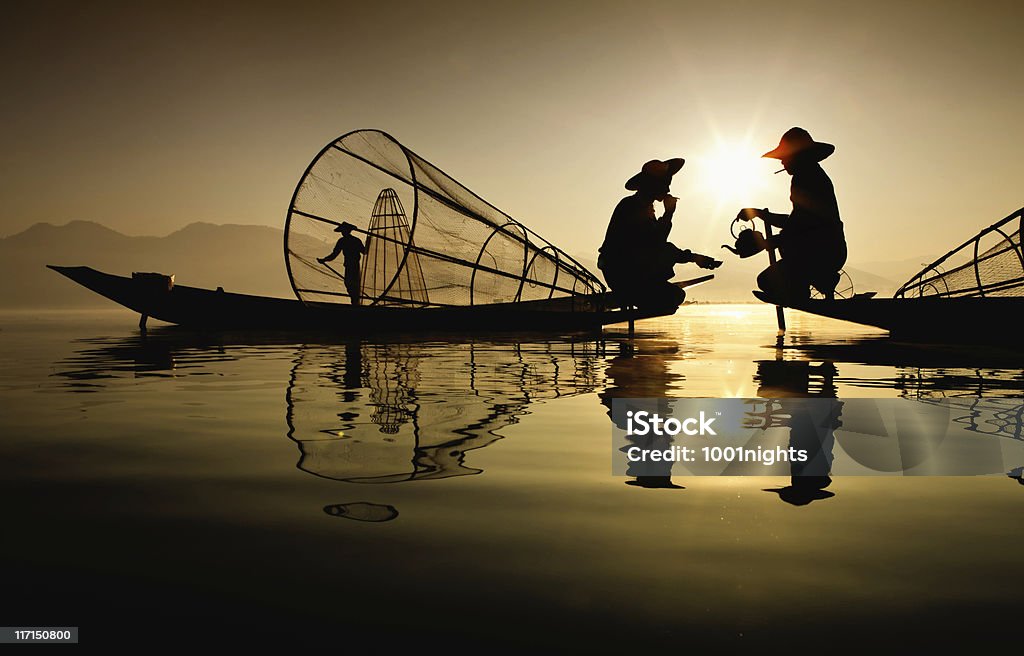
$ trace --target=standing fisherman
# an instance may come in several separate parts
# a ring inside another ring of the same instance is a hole
[[[319,263],[325,264],[335,259],[339,254],[343,254],[344,274],[344,283],[353,305],[361,305],[361,281],[360,262],[361,256],[365,251],[365,247],[362,241],[351,233],[355,226],[349,222],[344,222],[334,230],[342,233],[331,253],[325,257],[316,259]]]

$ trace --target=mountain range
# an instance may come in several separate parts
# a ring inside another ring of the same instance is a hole
[[[20,233],[0,239],[0,308],[72,308],[113,307],[112,303],[45,268],[45,264],[86,265],[110,273],[128,275],[134,271],[152,271],[175,275],[175,284],[212,288],[220,286],[228,291],[289,298],[294,297],[284,267],[282,229],[253,225],[193,223],[165,237],[125,235],[92,221],[72,221],[61,226],[41,222]],[[689,299],[701,301],[749,302],[757,272],[767,264],[762,256],[743,261],[724,251],[710,254],[726,261],[715,273],[715,281],[691,289]],[[845,267],[858,292],[872,290],[884,296],[892,293],[900,283],[919,269],[924,258],[910,258],[902,261],[876,262]],[[691,265],[676,267],[677,279],[696,277],[705,273]],[[597,272],[593,256],[574,254],[580,263]]]
[[[48,264],[67,265],[86,265],[109,273],[129,275],[134,271],[153,271],[175,275],[175,284],[215,288],[220,285],[229,291],[274,296],[293,297],[283,261],[282,230],[265,226],[199,223],[193,223],[165,237],[127,236],[94,222],[74,221],[60,226],[41,222],[18,234],[0,240],[0,308],[113,307],[112,303],[44,267]]]

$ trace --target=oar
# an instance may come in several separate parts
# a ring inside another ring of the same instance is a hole
[[[776,311],[779,334],[785,333],[786,329],[784,311],[782,305],[776,305]],[[764,218],[766,240],[772,240],[772,228],[769,222]],[[769,247],[768,250],[769,261],[771,266],[776,265],[776,257],[774,249]]]

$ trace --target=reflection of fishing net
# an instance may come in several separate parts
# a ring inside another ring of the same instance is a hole
[[[1013,297],[1024,296],[1024,255],[1021,244],[1021,230],[1024,213],[1023,208],[986,229],[959,247],[925,268],[896,292],[897,297],[938,296],[943,297]]]
[[[304,351],[294,365],[286,394],[288,437],[296,442],[301,454],[298,467],[317,476],[359,483],[388,483],[472,475],[481,472],[466,461],[469,453],[499,441],[501,428],[516,423],[534,401],[592,392],[598,380],[595,373],[596,358],[592,343],[477,344],[461,342],[442,346],[435,343],[372,344],[353,341],[341,348],[320,347]]]
[[[399,515],[398,511],[394,506],[367,502],[353,502],[341,504],[334,504],[323,507],[324,512],[332,516],[368,522],[383,522],[395,519]]]
[[[381,131],[363,130],[350,133],[326,146],[311,163],[295,192],[286,223],[285,242],[287,266],[295,293],[305,302],[349,303],[344,277],[345,256],[323,263],[317,261],[331,253],[341,234],[334,231],[345,221],[355,226],[352,233],[364,241],[361,294],[366,305],[462,306],[547,299],[604,291],[603,283],[573,259]]]

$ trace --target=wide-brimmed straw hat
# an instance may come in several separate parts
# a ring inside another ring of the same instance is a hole
[[[345,232],[350,231],[356,228],[355,225],[348,222],[343,222],[334,229],[334,232]]]
[[[674,158],[666,161],[658,160],[651,160],[644,164],[640,172],[629,179],[625,184],[625,189],[633,191],[637,191],[646,183],[670,181],[673,175],[679,171],[685,163],[684,158]]]
[[[784,160],[790,159],[799,154],[819,162],[830,156],[835,150],[835,145],[814,141],[806,130],[794,126],[783,135],[778,146],[774,149],[765,153],[762,157]]]

